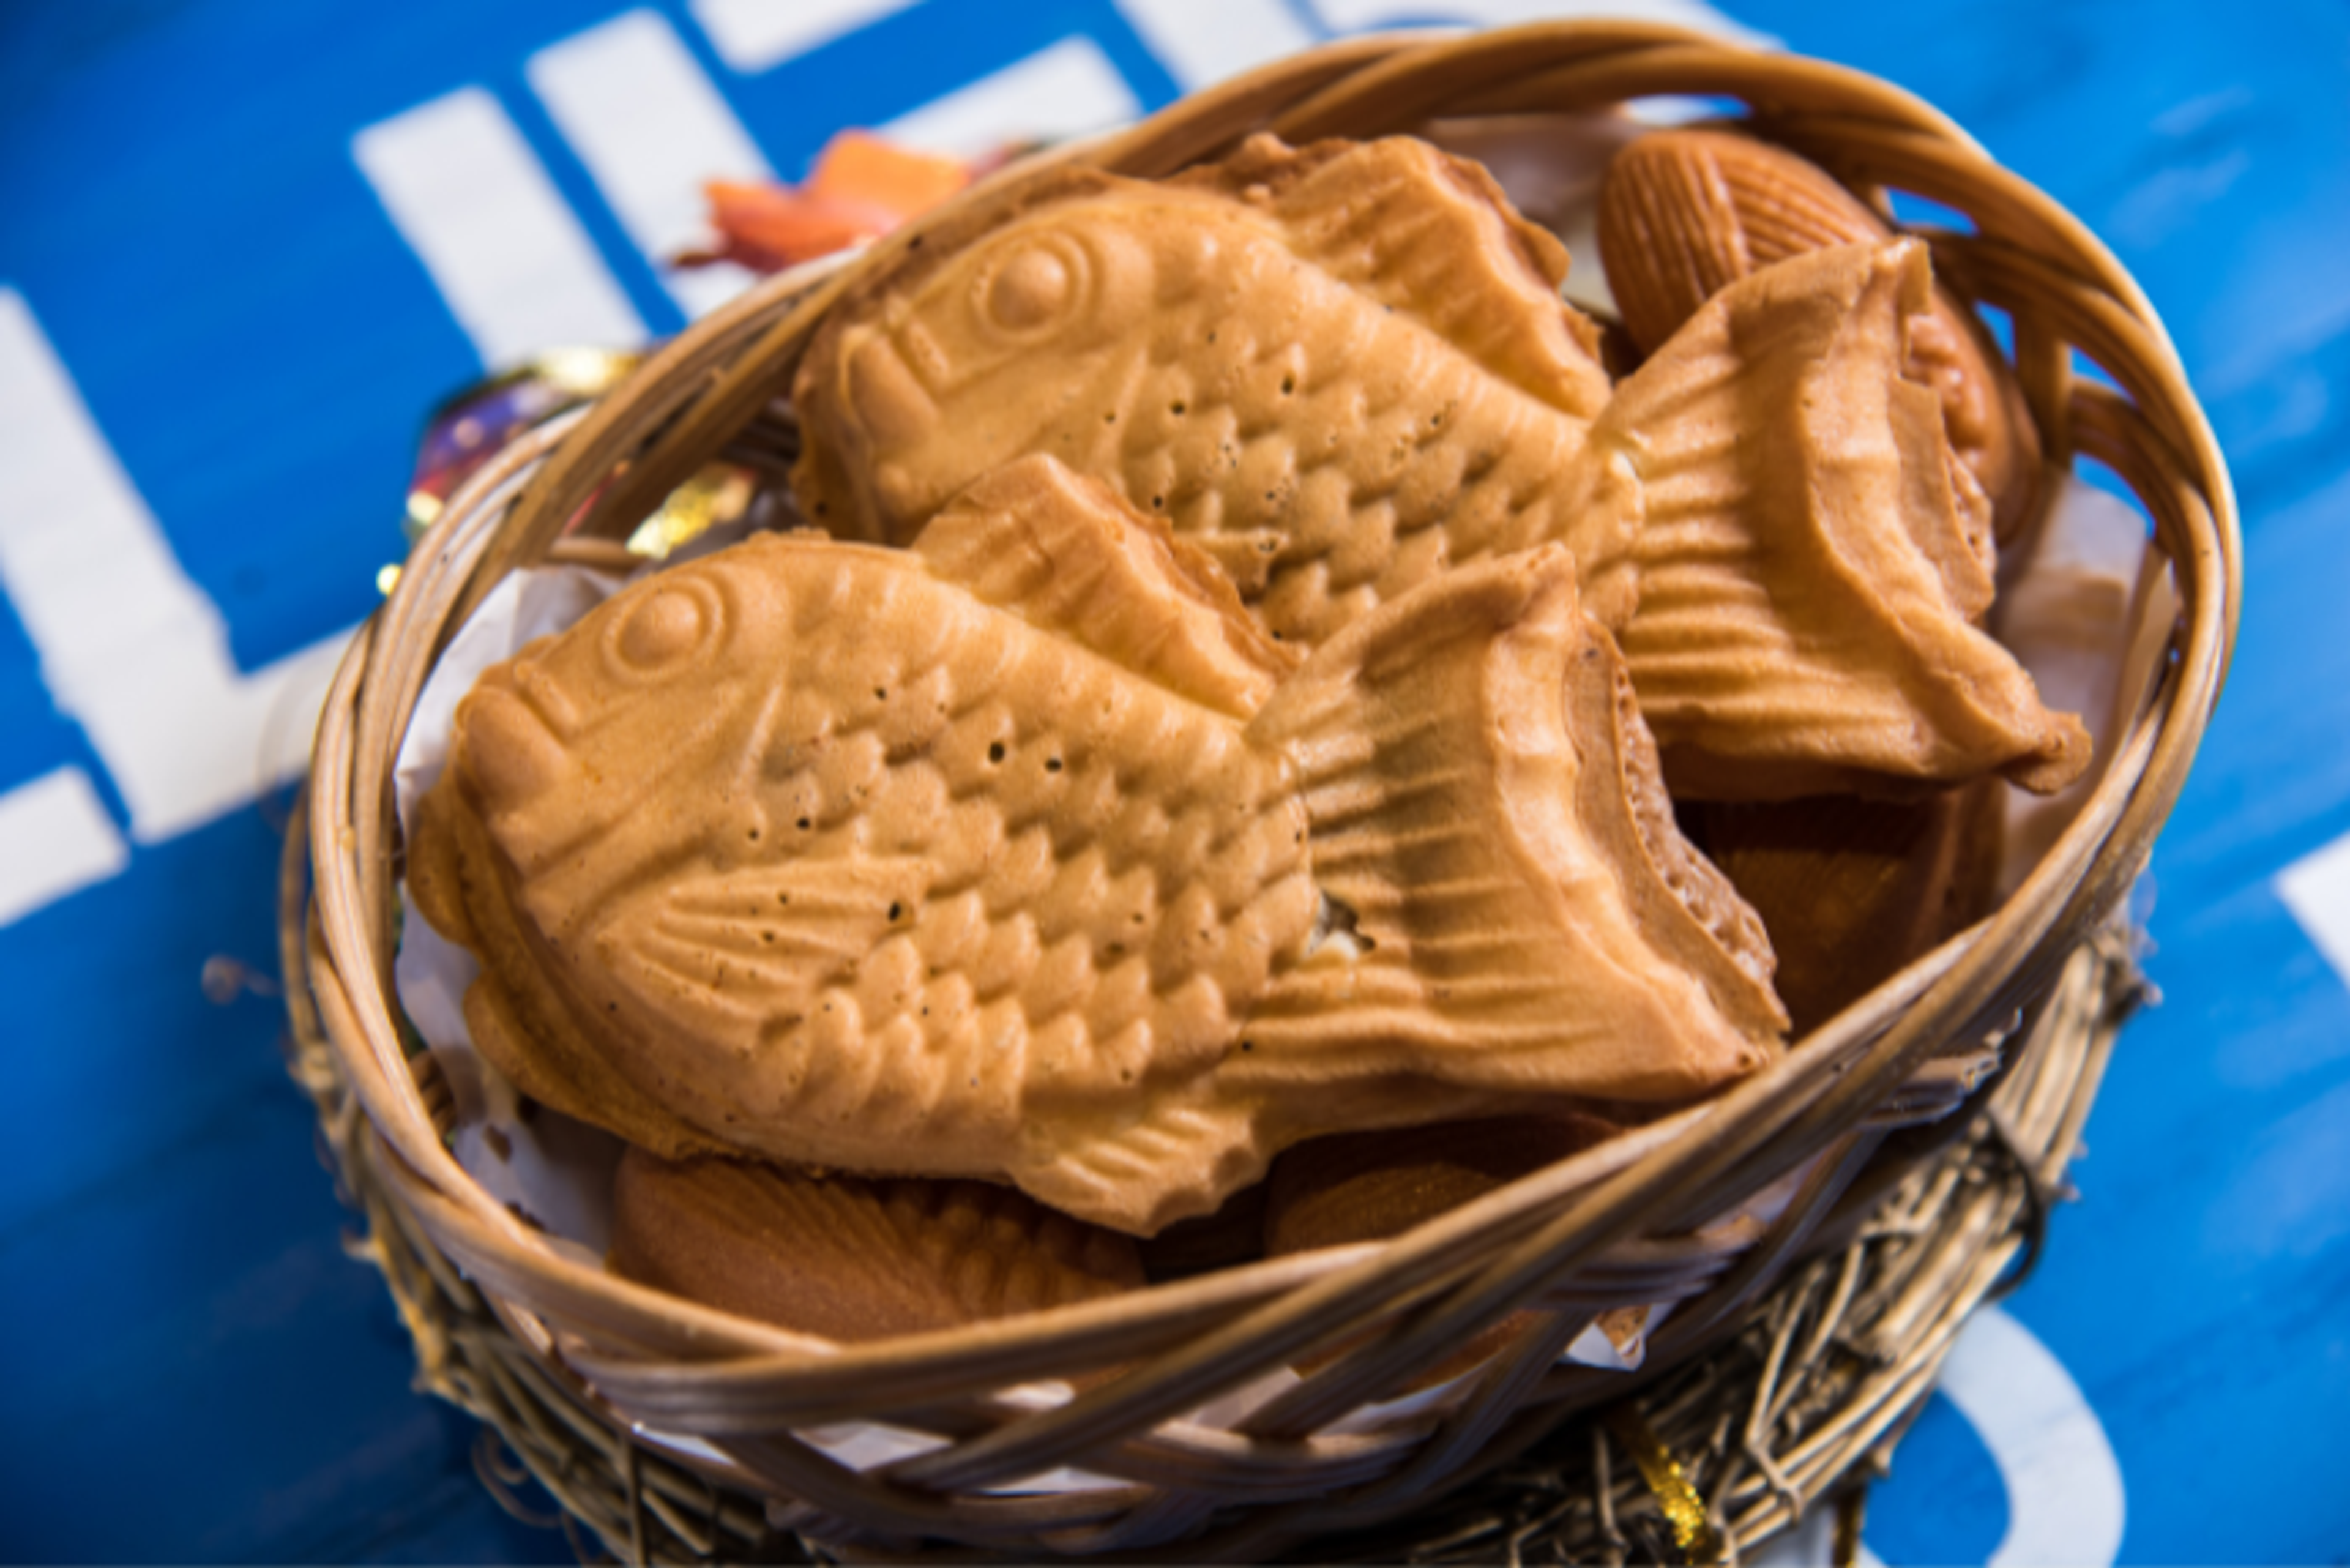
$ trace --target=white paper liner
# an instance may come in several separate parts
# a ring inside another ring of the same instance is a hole
[[[462,999],[480,970],[472,954],[443,938],[418,914],[402,883],[400,942],[394,961],[395,988],[408,1018],[432,1051],[453,1097],[452,1156],[492,1197],[544,1229],[560,1251],[600,1268],[610,1232],[609,1187],[621,1146],[611,1135],[541,1107],[526,1119],[513,1085],[475,1051],[463,1016]],[[618,589],[616,579],[578,567],[518,570],[496,587],[453,639],[421,691],[394,766],[394,800],[404,834],[411,830],[416,804],[444,770],[456,706],[487,668],[513,657],[530,642],[572,625]]]
[[[2135,508],[2112,494],[2068,474],[2052,504],[2034,554],[2022,576],[2001,590],[1999,637],[2031,673],[2048,708],[2080,714],[2094,741],[2093,764],[2078,781],[2054,795],[2043,797],[2010,786],[2001,888],[2002,897],[2018,887],[2087,803],[2150,691],[2162,645],[2176,619],[2178,602],[2168,563],[2151,548],[2147,522]]]

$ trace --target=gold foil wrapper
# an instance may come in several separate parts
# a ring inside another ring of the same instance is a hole
[[[1726,1558],[1726,1544],[1710,1519],[1704,1502],[1680,1465],[1644,1417],[1636,1404],[1628,1400],[1613,1407],[1605,1417],[1609,1435],[1630,1455],[1663,1513],[1685,1562],[1715,1563]]]
[[[739,519],[750,506],[756,489],[756,478],[750,471],[729,464],[709,464],[670,493],[661,506],[641,523],[627,541],[626,548],[632,554],[657,561],[712,527]]]

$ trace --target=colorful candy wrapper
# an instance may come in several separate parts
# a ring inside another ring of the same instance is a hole
[[[428,417],[409,492],[404,530],[411,544],[435,521],[447,499],[469,474],[519,435],[551,417],[606,393],[639,363],[643,355],[639,351],[572,348],[550,350],[448,396]]]
[[[639,351],[568,348],[551,350],[445,398],[427,420],[409,490],[403,530],[411,545],[438,518],[448,498],[470,474],[525,431],[610,389],[642,360]],[[707,464],[670,495],[634,532],[626,545],[631,554],[657,560],[712,527],[743,518],[758,498],[761,474],[755,467],[721,461]],[[388,597],[398,581],[400,566],[389,564],[378,574],[377,587]]]

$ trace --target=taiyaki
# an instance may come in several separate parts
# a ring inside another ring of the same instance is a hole
[[[1991,563],[1961,525],[1951,460],[1935,393],[1900,375],[1908,327],[1929,307],[1932,279],[1924,245],[1908,239],[1811,252],[1755,273],[1719,292],[1623,384],[1591,435],[1591,451],[1617,449],[1640,475],[1641,521],[1630,536],[1639,598],[1618,636],[1676,797],[1720,800],[1778,799],[1826,793],[1898,793],[1996,773],[2041,794],[2063,787],[2086,769],[2092,744],[2078,717],[2047,710],[2023,667],[1976,624],[1994,595]]]
[[[1730,131],[1693,129],[1655,132],[1633,142],[1614,157],[1603,183],[1596,227],[1601,259],[1627,329],[1644,351],[1654,353],[1714,293],[1755,271],[1804,252],[1891,238],[1893,229],[1827,172],[1791,151]],[[1946,432],[1963,465],[1961,507],[1971,513],[1980,503],[2002,544],[2016,539],[2035,514],[2042,476],[2038,434],[2012,372],[1972,312],[1947,287],[1937,287],[1929,310],[1911,325],[1907,364],[1910,374],[1934,389],[1941,400]]]
[[[1357,621],[1299,668],[1258,633],[1213,567],[1103,486],[1038,457],[995,472],[938,514],[909,550],[766,535],[635,584],[566,632],[488,671],[459,708],[448,772],[425,800],[409,864],[419,909],[484,961],[464,1005],[478,1045],[527,1093],[667,1155],[728,1149],[867,1173],[1000,1179],[1074,1216],[1139,1234],[1215,1207],[1290,1142],[1322,1132],[1486,1113],[1550,1095],[1679,1100],[1769,1061],[1783,1027],[1760,923],[1678,834],[1613,641],[1576,608],[1572,557],[1556,546],[1459,571]]]
[[[1081,170],[1054,173],[970,215],[837,306],[796,372],[795,400],[810,441],[795,477],[805,514],[838,535],[903,544],[965,483],[1013,457],[1043,452],[1103,479],[1216,559],[1276,639],[1310,649],[1371,607],[1457,564],[1565,536],[1586,508],[1572,461],[1609,392],[1591,324],[1558,299],[1567,257],[1556,239],[1516,216],[1483,169],[1408,138],[1292,150],[1261,135],[1229,160],[1161,184]],[[1617,552],[1599,540],[1577,551],[1585,605],[1612,625],[1621,622],[1602,563]]]
[[[1799,535],[1821,545],[1740,556],[1718,637],[1739,656],[1809,637],[1808,615],[1843,601],[1778,558],[1819,554],[1873,566],[1889,529],[1950,579],[1961,620],[1989,603],[1988,528],[1968,526],[1963,474],[1933,421],[1921,424],[1903,375],[1906,309],[1883,322],[1889,358],[1847,343],[1835,380],[1813,374],[1818,337],[1768,329],[1742,304],[1740,337],[1725,341],[1718,311],[1613,390],[1591,353],[1589,326],[1555,296],[1566,262],[1557,242],[1514,216],[1483,171],[1409,139],[1292,150],[1259,136],[1231,159],[1166,185],[1060,171],[971,213],[837,306],[796,372],[795,400],[809,439],[795,477],[805,512],[838,535],[903,544],[961,487],[1014,456],[1044,452],[1106,482],[1213,557],[1275,640],[1312,649],[1377,605],[1466,564],[1553,542],[1575,554],[1583,607],[1624,639],[1645,704],[1641,649],[1691,654],[1689,584],[1676,554],[1692,535]],[[1743,731],[1731,752],[1652,713],[1674,785],[1736,798],[1831,787],[1868,771],[1946,783],[2000,767],[2039,787],[2043,728],[1970,724],[1973,708],[2040,714],[2027,676],[1989,639],[1944,637],[1938,601],[1926,638],[1966,643],[1946,678],[1893,641],[1836,634],[1831,657],[1737,666],[1751,686],[1709,696],[1725,727]],[[1906,441],[1912,468],[1947,467],[1893,493],[1843,484],[1816,506],[1776,481],[1836,470],[1863,442],[1886,454]],[[1918,740],[1808,724],[1857,686],[1916,695]],[[1758,296],[1807,321],[1854,302],[1849,273],[1832,266],[1788,274]],[[1771,756],[1771,766],[1698,769],[1693,740],[1710,755]],[[1666,630],[1643,639],[1638,628],[1653,571]],[[1773,402],[1799,383],[1822,411],[1815,418]],[[1734,427],[1759,420],[1774,427],[1769,441],[1733,439]],[[1774,623],[1760,643],[1751,611]]]
[[[844,1342],[863,1342],[1097,1300],[1145,1283],[1133,1239],[1067,1219],[1008,1189],[967,1181],[863,1181],[733,1159],[703,1158],[673,1162],[632,1147],[623,1156],[614,1180],[610,1265],[616,1272],[715,1307]]]

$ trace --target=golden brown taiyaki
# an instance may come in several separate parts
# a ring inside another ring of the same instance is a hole
[[[610,1264],[616,1272],[715,1307],[844,1342],[859,1343],[1081,1303],[1140,1287],[1145,1282],[1133,1239],[1069,1220],[1007,1189],[970,1181],[872,1181],[827,1177],[741,1160],[707,1158],[673,1162],[632,1147],[622,1156],[614,1184]]]
[[[527,1093],[668,1155],[724,1147],[868,1173],[1003,1179],[1070,1214],[1141,1234],[1214,1207],[1291,1141],[1320,1132],[1486,1113],[1544,1095],[1678,1100],[1767,1061],[1783,1026],[1759,922],[1678,836],[1613,642],[1575,607],[1572,559],[1555,547],[1458,572],[1357,622],[1292,674],[1204,561],[1103,487],[1040,457],[998,472],[940,514],[908,551],[769,535],[649,578],[483,679],[459,709],[449,768],[421,812],[410,871],[420,910],[484,959],[465,1006],[478,1045]]]
[[[1633,141],[1613,159],[1602,188],[1596,236],[1610,287],[1630,335],[1645,352],[1654,352],[1717,291],[1761,268],[1810,251],[1891,238],[1891,227],[1827,172],[1791,151],[1727,130],[1689,129],[1655,132]],[[1947,288],[1937,288],[1929,311],[1911,325],[1907,369],[1941,399],[1947,435],[1965,467],[1960,484],[1980,489],[2001,542],[2022,533],[2034,512],[2042,475],[2038,436],[2015,377],[1970,310]]]
[[[1811,582],[1805,554],[1872,569],[1897,532],[1943,576],[1961,620],[1989,603],[1988,532],[1960,511],[1964,471],[1944,444],[1931,394],[1904,380],[1907,305],[1841,347],[1836,379],[1816,374],[1821,340],[1797,325],[1855,304],[1847,268],[1809,266],[1738,296],[1736,339],[1704,314],[1611,397],[1584,323],[1555,297],[1565,262],[1557,243],[1514,216],[1483,171],[1409,139],[1293,150],[1260,136],[1232,158],[1166,185],[1061,171],[971,213],[839,305],[800,367],[795,391],[809,442],[796,476],[805,510],[841,535],[903,544],[962,485],[1019,454],[1045,452],[1107,482],[1216,559],[1275,639],[1316,648],[1373,607],[1467,563],[1555,541],[1575,553],[1585,609],[1626,639],[1644,702],[1643,648],[1658,668],[1693,652],[1684,546],[1696,531],[1790,540],[1784,548],[1707,564],[1712,632],[1742,657],[1809,637],[1814,609],[1845,610],[1835,586]],[[1938,624],[1918,634],[1960,650],[1947,675],[1893,639],[1836,634],[1827,656],[1737,665],[1748,684],[1706,694],[1734,745],[1651,712],[1675,786],[1740,799],[1835,787],[1869,772],[1948,783],[1999,767],[2039,788],[2048,743],[2027,676],[1987,638],[1946,636]],[[1839,472],[1861,448],[1908,453],[1907,491],[1836,483],[1814,500],[1780,482]],[[1846,700],[1854,689],[1899,692],[1921,704],[1914,740],[1887,734],[1873,706],[1856,722],[1879,727],[1856,745]],[[1759,297],[1794,311],[1789,330],[1766,329],[1750,305]],[[1662,629],[1641,638],[1652,572]],[[1882,601],[1914,600],[1899,561]],[[1811,412],[1778,402],[1796,385],[1814,400]]]
[[[1759,800],[1959,782],[1994,771],[2040,794],[2064,787],[2088,765],[2091,741],[2077,717],[2048,711],[2022,666],[1975,624],[1994,594],[1990,561],[1963,524],[1937,395],[1902,375],[1910,328],[1931,304],[1931,275],[1923,244],[1906,240],[1810,252],[1749,275],[1719,292],[1622,386],[1590,435],[1593,456],[1614,451],[1639,475],[1640,523],[1630,534],[1638,607],[1617,633],[1677,798]]]
[[[1043,452],[1104,480],[1214,557],[1277,639],[1314,648],[1357,616],[1453,565],[1568,535],[1586,510],[1574,458],[1609,390],[1590,325],[1558,299],[1567,257],[1555,238],[1515,216],[1485,171],[1409,138],[1293,149],[1260,135],[1232,159],[1161,184],[1081,170],[1056,172],[966,218],[836,307],[798,370],[794,395],[810,445],[795,476],[805,512],[838,535],[903,544],[964,484],[1014,457]],[[1577,549],[1586,605],[1612,625],[1630,605],[1606,605],[1605,542]]]

